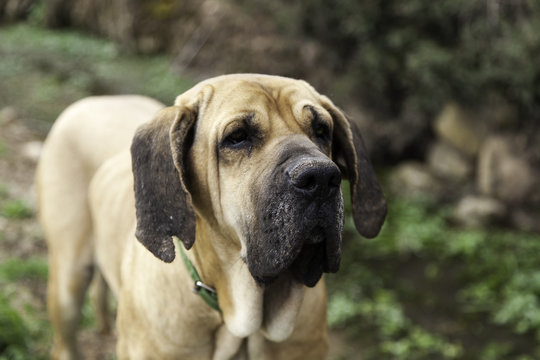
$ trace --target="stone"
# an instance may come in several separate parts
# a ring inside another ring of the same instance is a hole
[[[22,145],[21,150],[21,155],[32,162],[37,163],[40,157],[43,145],[43,141],[30,141]]]
[[[519,204],[527,201],[536,187],[537,183],[536,179],[538,175],[524,155],[509,137],[497,136],[492,136],[485,141],[479,153],[477,168],[477,187],[481,194],[496,197],[508,203]]]
[[[441,182],[431,173],[426,165],[416,162],[404,162],[399,165],[392,176],[391,175],[390,186],[391,190],[396,194],[405,197],[414,197],[428,194],[438,196],[442,188]]]
[[[438,176],[445,179],[449,179],[457,181],[464,181],[468,179],[472,173],[473,169],[473,165],[470,160],[449,143],[442,141],[437,141],[429,150],[427,156],[427,162],[431,170]]]
[[[19,118],[19,116],[16,109],[12,106],[8,106],[3,108],[0,111],[0,125],[7,125],[13,122]]]
[[[511,217],[512,225],[517,229],[521,230],[519,231],[535,232],[540,234],[540,222],[537,220],[540,219],[540,210],[532,211],[528,211],[524,209],[517,209],[511,212]]]
[[[434,123],[434,129],[436,134],[445,141],[451,144],[457,149],[467,155],[473,157],[478,153],[482,141],[483,133],[470,124],[474,121],[469,114],[456,104],[448,104],[442,111],[436,119]]]
[[[505,205],[500,201],[496,199],[484,196],[468,195],[461,199],[457,205],[454,214],[454,219],[459,224],[468,227],[483,227],[503,219],[507,213]]]

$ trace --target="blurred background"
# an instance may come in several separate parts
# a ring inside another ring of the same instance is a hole
[[[540,351],[540,2],[533,0],[335,0],[272,0],[0,0],[0,359],[47,359],[51,336],[45,302],[47,270],[46,247],[37,221],[32,177],[43,139],[54,120],[67,105],[85,96],[124,93],[146,94],[171,105],[176,96],[200,80],[220,73],[259,72],[306,79],[346,111],[360,127],[390,204],[387,222],[377,239],[360,239],[348,218],[341,271],[328,277],[331,359],[539,359]],[[85,304],[81,340],[87,359],[113,359],[114,337],[96,333],[90,304]]]

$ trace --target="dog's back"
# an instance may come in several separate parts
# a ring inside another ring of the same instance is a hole
[[[135,130],[142,123],[151,120],[154,114],[164,105],[152,99],[140,96],[105,96],[87,98],[73,104],[60,115],[50,132],[44,146],[36,176],[40,218],[48,245],[50,267],[48,301],[49,310],[54,329],[64,335],[67,344],[75,344],[73,337],[79,316],[77,315],[93,272],[94,251],[91,239],[92,233],[92,223],[88,205],[88,186],[97,169],[108,159],[123,150],[129,148]],[[69,350],[56,343],[52,357],[62,358]],[[60,310],[60,304],[68,305],[69,313]],[[55,289],[69,289],[69,291],[55,291]]]

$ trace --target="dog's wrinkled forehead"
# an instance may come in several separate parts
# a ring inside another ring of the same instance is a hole
[[[192,103],[196,99],[199,111],[199,118],[211,123],[205,125],[219,132],[219,127],[232,118],[252,113],[263,114],[270,117],[276,115],[282,119],[293,118],[300,119],[307,106],[318,105],[318,94],[310,85],[303,81],[273,76],[236,74],[238,75],[227,75],[211,79],[203,82],[179,96],[176,101],[177,105],[184,105]]]

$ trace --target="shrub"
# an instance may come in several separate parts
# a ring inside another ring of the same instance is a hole
[[[362,343],[361,354],[363,359],[399,359],[416,360],[441,359],[531,359],[540,357],[540,347],[537,340],[540,336],[540,235],[500,228],[480,229],[464,229],[453,226],[451,220],[452,208],[428,199],[403,199],[390,196],[387,220],[379,236],[374,239],[362,239],[357,235],[351,218],[347,218],[341,271],[327,276],[329,292],[329,322],[332,328],[344,328],[350,336]]]
[[[419,117],[426,121],[449,100],[472,105],[508,103],[519,110],[523,122],[540,115],[540,89],[537,85],[540,78],[540,69],[532,59],[537,58],[540,50],[540,3],[535,1],[447,0],[442,1],[416,0],[363,1],[351,0],[332,1],[322,0],[299,0],[293,8],[283,1],[281,6],[275,3],[257,0],[260,14],[272,14],[277,24],[287,24],[278,27],[292,35],[312,38],[322,43],[332,55],[336,75],[341,79],[339,87],[354,101],[360,100],[364,106],[387,115],[387,119]],[[235,0],[245,4],[245,0]]]

